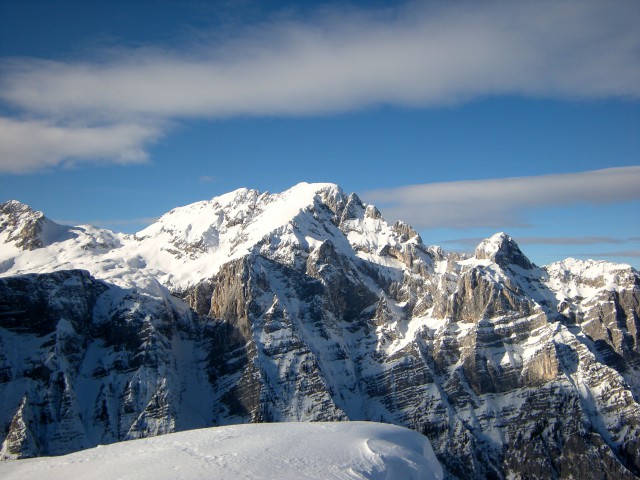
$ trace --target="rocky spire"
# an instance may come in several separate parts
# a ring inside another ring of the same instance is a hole
[[[480,260],[484,259],[488,259],[494,262],[505,269],[513,264],[525,269],[533,269],[535,266],[530,261],[522,252],[516,242],[510,236],[503,232],[495,234],[491,237],[482,241],[475,250],[475,257]]]
[[[44,216],[43,212],[35,211],[28,206],[15,200],[11,200],[0,205],[0,234],[4,234],[4,242],[15,242],[16,247],[26,250],[33,250],[37,248],[41,248],[43,244],[41,237]]]

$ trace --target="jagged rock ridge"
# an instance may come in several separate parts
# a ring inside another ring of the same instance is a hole
[[[405,425],[427,434],[451,477],[484,477],[631,478],[639,474],[640,388],[638,335],[640,284],[638,273],[630,267],[599,262],[570,260],[543,268],[533,265],[509,236],[500,233],[480,243],[473,258],[445,253],[437,247],[426,247],[417,232],[401,222],[389,226],[373,206],[331,184],[302,184],[275,196],[242,189],[212,200],[176,209],[133,237],[87,227],[69,227],[61,240],[30,251],[8,239],[0,288],[0,387],[3,403],[0,420],[4,457],[56,454],[98,444],[195,427],[252,421],[319,420],[378,420]],[[90,271],[69,271],[69,266]]]

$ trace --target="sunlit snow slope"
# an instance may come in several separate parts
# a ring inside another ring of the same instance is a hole
[[[148,227],[134,235],[120,234],[86,225],[71,227],[58,225],[27,206],[14,201],[3,205],[4,210],[0,214],[0,268],[0,274],[42,273],[66,269],[85,269],[96,277],[123,287],[134,287],[154,293],[158,287],[157,281],[171,289],[184,289],[203,279],[214,276],[223,264],[246,255],[254,248],[264,247],[265,240],[269,240],[271,248],[291,244],[306,247],[332,237],[340,237],[344,248],[350,248],[340,230],[326,231],[327,222],[334,213],[327,211],[313,211],[317,204],[345,202],[345,197],[339,186],[331,184],[313,184],[301,183],[282,193],[270,194],[242,188],[207,201],[198,202],[171,210]],[[386,244],[390,231],[384,221],[372,238],[363,238],[369,242]],[[357,239],[357,235],[351,234],[350,239]]]
[[[99,447],[63,456],[0,463],[0,477],[6,480],[72,480],[89,479],[168,480],[214,478],[229,480],[240,479],[319,479],[380,479],[427,480],[443,478],[442,470],[426,437],[404,428],[383,424],[363,422],[342,422],[338,423],[292,423],[241,425],[195,430]]]

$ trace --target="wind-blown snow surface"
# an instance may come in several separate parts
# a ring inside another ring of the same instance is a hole
[[[116,479],[145,480],[218,478],[227,480],[242,479],[377,479],[435,480],[443,478],[443,472],[426,437],[405,428],[384,424],[365,422],[341,422],[337,423],[290,423],[239,425],[195,430],[103,446],[59,457],[49,457],[0,463],[0,477],[6,480],[33,480]]]

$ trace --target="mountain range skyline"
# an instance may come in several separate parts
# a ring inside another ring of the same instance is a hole
[[[0,392],[1,460],[58,455],[111,443],[180,431],[242,423],[368,421],[406,426],[427,436],[447,478],[612,478],[636,478],[640,469],[637,445],[640,432],[638,353],[640,275],[626,264],[570,259],[539,268],[507,233],[498,233],[482,241],[469,257],[426,245],[418,232],[403,222],[387,222],[379,210],[334,184],[301,183],[281,193],[269,194],[246,188],[172,210],[133,236],[87,226],[62,227],[17,201],[0,204]]]

